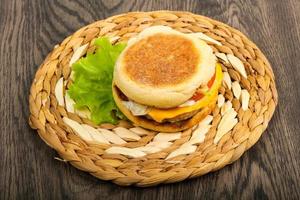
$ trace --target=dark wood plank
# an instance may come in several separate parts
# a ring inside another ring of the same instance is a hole
[[[1,131],[0,150],[0,199],[129,199],[254,199],[300,199],[300,152],[299,148],[300,138],[300,82],[300,70],[299,66],[300,50],[300,0],[249,0],[205,1],[189,0],[185,1],[177,0],[156,1],[130,0],[126,1],[116,0],[88,0],[75,0],[71,1],[63,0],[34,1],[28,0],[0,0],[0,102],[0,109],[1,113],[0,122]],[[170,185],[166,185],[150,188],[123,188],[108,182],[101,181],[64,163],[53,159],[56,155],[55,151],[49,148],[27,124],[28,112],[28,97],[30,84],[36,70],[47,54],[54,46],[80,27],[99,19],[124,12],[139,10],[144,11],[162,9],[190,11],[217,19],[227,23],[239,29],[253,39],[268,57],[273,66],[277,81],[277,86],[279,93],[279,105],[266,133],[262,137],[259,142],[234,164],[214,173],[209,174],[199,178]]]

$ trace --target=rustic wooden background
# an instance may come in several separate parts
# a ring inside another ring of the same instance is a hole
[[[300,0],[198,0],[123,0],[0,0],[0,130],[0,199],[157,199],[300,199],[300,194],[300,82]],[[184,10],[205,15],[227,23],[247,34],[263,51],[269,59],[273,67],[277,80],[277,86],[279,93],[279,105],[269,127],[258,143],[239,160],[232,165],[221,170],[196,179],[185,181],[180,183],[149,188],[123,188],[108,182],[101,181],[62,162],[55,160],[56,155],[55,151],[49,148],[28,125],[28,97],[30,85],[36,70],[49,51],[58,43],[77,29],[96,20],[124,12],[140,10],[144,11],[157,9]]]

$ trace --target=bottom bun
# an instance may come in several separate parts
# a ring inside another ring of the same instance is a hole
[[[120,97],[120,93],[116,87],[117,86],[113,86],[113,97],[118,107],[125,116],[132,122],[137,126],[138,126],[155,131],[162,132],[177,132],[185,130],[192,127],[197,124],[209,114],[212,112],[216,104],[216,101],[211,102],[209,105],[204,108],[200,109],[197,113],[190,118],[188,119],[172,123],[171,122],[167,122],[159,123],[155,121],[142,116],[136,116],[132,115],[131,111],[126,108],[122,102],[122,100]]]

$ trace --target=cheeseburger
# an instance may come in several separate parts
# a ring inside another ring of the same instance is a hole
[[[192,35],[179,32],[165,26],[155,26],[146,29],[137,36],[129,40],[127,45],[123,52],[119,56],[114,69],[113,90],[113,96],[116,103],[123,114],[136,125],[149,129],[162,132],[174,132],[184,130],[194,126],[211,113],[216,104],[218,90],[221,84],[222,76],[221,66],[217,62],[212,50],[205,42]]]

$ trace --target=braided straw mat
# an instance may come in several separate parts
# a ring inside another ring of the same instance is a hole
[[[80,29],[68,37],[49,54],[37,71],[30,92],[29,100],[30,106],[30,115],[29,122],[31,126],[48,145],[56,150],[62,159],[70,163],[78,169],[85,171],[102,180],[109,180],[120,185],[151,186],[163,183],[172,183],[199,176],[222,168],[240,158],[243,153],[256,143],[266,128],[274,112],[277,102],[277,93],[275,85],[273,72],[268,61],[255,44],[239,31],[225,24],[206,17],[186,12],[160,11],[153,12],[137,12],[123,14],[93,23]],[[212,48],[222,66],[224,76],[222,86],[219,91],[218,101],[214,111],[196,126],[186,131],[175,133],[157,133],[137,127],[126,121],[120,121],[118,125],[107,124],[95,125],[89,119],[89,111],[75,110],[73,106],[74,102],[65,92],[72,82],[71,64],[89,52],[94,52],[95,48],[93,44],[94,39],[103,36],[109,37],[112,42],[125,41],[134,36],[145,28],[155,25],[166,25],[184,33],[193,34],[207,42]]]

